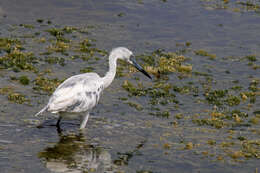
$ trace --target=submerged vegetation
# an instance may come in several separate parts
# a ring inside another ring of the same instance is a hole
[[[162,74],[168,74],[174,72],[178,72],[186,74],[188,74],[192,72],[192,65],[191,65],[187,63],[184,63],[190,59],[182,55],[179,55],[173,52],[163,52],[162,50],[158,50],[151,53],[153,54],[150,55],[141,55],[140,58],[146,63],[144,67],[146,71],[147,71],[158,77]]]
[[[3,56],[0,56],[0,66],[5,69],[11,69],[16,72],[20,71],[21,70],[34,71],[35,73],[36,69],[33,64],[36,63],[36,59],[32,52],[23,52],[19,50],[19,49],[15,47],[14,49],[10,50],[10,53],[8,50],[8,53]]]
[[[43,76],[39,75],[40,76],[37,76],[34,82],[35,86],[33,89],[36,90],[42,90],[48,93],[49,95],[54,92],[54,91],[57,87],[62,81],[58,80],[57,78],[51,79],[47,78]]]
[[[4,52],[8,52],[10,53],[12,49],[17,48],[21,48],[21,43],[18,39],[4,38],[0,38],[0,53]]]
[[[259,1],[245,0],[202,0],[202,3],[205,8],[210,10],[215,9],[223,9],[228,10],[234,12],[248,12],[252,11],[258,13],[260,9],[260,5]]]
[[[28,103],[26,104],[30,103],[30,100],[28,99],[22,94],[14,91],[14,89],[10,87],[3,87],[5,88],[0,88],[0,94],[3,95],[7,95],[8,100],[11,102],[19,104]]]
[[[196,50],[194,51],[196,55],[204,56],[208,57],[213,60],[214,58],[215,60],[216,56],[215,54],[211,54],[204,50]]]

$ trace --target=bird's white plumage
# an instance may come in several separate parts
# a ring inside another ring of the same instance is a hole
[[[84,128],[88,120],[90,110],[97,105],[101,94],[103,90],[111,84],[114,78],[116,73],[117,59],[121,59],[126,61],[134,65],[139,70],[143,73],[150,78],[149,74],[142,69],[140,65],[137,64],[133,58],[131,60],[132,52],[126,48],[122,47],[119,47],[112,50],[109,56],[109,70],[104,77],[100,77],[97,73],[86,73],[78,75],[73,76],[69,78],[59,85],[50,98],[48,104],[40,111],[34,116],[36,116],[44,112],[44,111],[48,111],[52,113],[61,113],[57,124],[58,127],[62,116],[68,113],[74,113],[85,112],[86,114],[82,122],[81,121],[80,129]]]
[[[84,73],[86,74],[82,74],[74,76],[73,76],[64,81],[55,91],[51,97],[47,106],[47,110],[53,113],[62,112],[84,112],[88,110],[93,108],[98,102],[101,93],[104,87],[103,86],[103,82],[99,76],[95,73]]]

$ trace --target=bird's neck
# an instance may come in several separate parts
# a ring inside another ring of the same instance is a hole
[[[116,74],[117,61],[117,57],[115,55],[111,54],[109,57],[109,70],[103,78],[104,86],[106,88],[111,84]]]

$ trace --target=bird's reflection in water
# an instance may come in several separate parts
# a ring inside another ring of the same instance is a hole
[[[48,169],[53,172],[62,173],[60,172],[67,173],[76,173],[87,172],[106,173],[110,173],[114,172],[114,166],[111,159],[111,156],[106,149],[96,145],[88,144],[85,139],[82,135],[61,135],[58,143],[51,147],[48,147],[38,154],[39,158],[43,159]]]

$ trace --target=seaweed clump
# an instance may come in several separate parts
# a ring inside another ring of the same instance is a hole
[[[46,92],[50,95],[57,87],[62,81],[56,78],[54,79],[50,79],[42,76],[42,75],[38,75],[40,76],[37,76],[34,82],[35,85],[33,89],[40,91],[41,90]]]
[[[18,39],[4,38],[0,38],[0,53],[4,52],[3,51],[7,53],[10,53],[11,51],[14,47],[22,49],[21,48],[21,43]]]
[[[176,103],[177,105],[178,101],[174,98],[177,96],[173,93],[172,92],[172,87],[170,84],[160,83],[161,82],[156,83],[153,87],[145,88],[142,86],[141,85],[137,86],[134,85],[128,81],[124,81],[123,85],[122,86],[129,94],[129,96],[139,96],[137,97],[144,96],[148,96],[149,98],[149,104],[154,105],[166,105],[170,103]]]
[[[33,71],[35,72],[37,71],[33,64],[36,63],[36,58],[32,52],[23,52],[16,48],[14,48],[11,52],[6,54],[7,55],[1,56],[0,57],[0,66],[5,69],[13,69],[13,71],[17,72],[21,70],[29,71]]]
[[[9,101],[15,103],[19,104],[28,103],[26,104],[30,103],[30,100],[26,98],[23,94],[16,92],[14,92],[13,88],[7,87],[3,87],[5,88],[0,88],[0,94],[3,95],[7,95]]]
[[[204,50],[201,49],[199,50],[194,51],[196,55],[209,57],[212,61],[214,58],[215,60],[216,56],[215,54],[211,54]]]
[[[159,50],[154,52],[150,55],[142,55],[140,56],[146,64],[144,67],[146,71],[147,71],[155,75],[155,76],[159,76],[161,74],[168,74],[174,72],[186,73],[190,73],[192,70],[192,65],[188,64],[184,64],[188,59],[188,58],[182,55],[178,55],[177,53],[173,52],[164,52]]]

